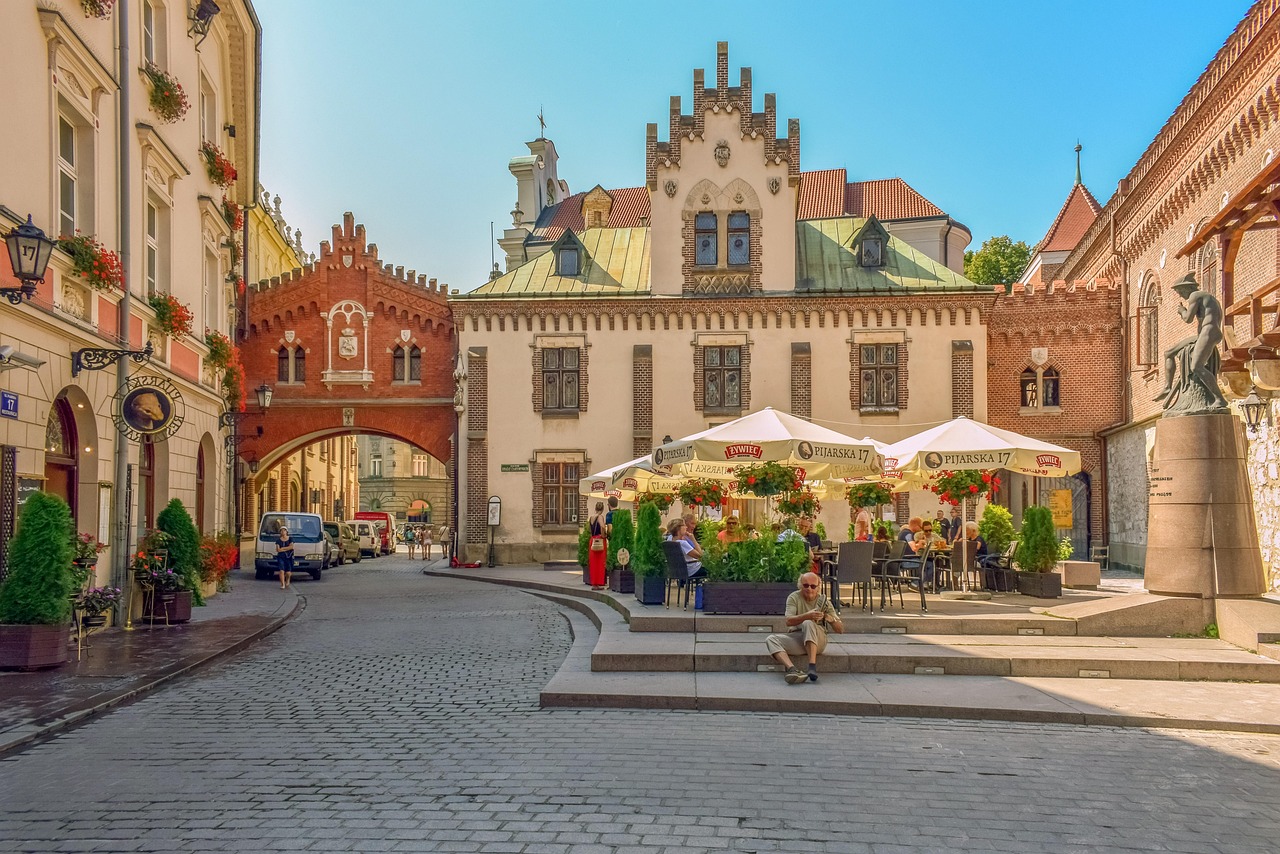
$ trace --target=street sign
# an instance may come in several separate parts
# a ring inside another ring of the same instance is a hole
[[[19,416],[18,410],[19,398],[16,393],[5,391],[0,391],[0,416],[10,418],[17,419]]]
[[[529,472],[529,464],[525,463],[519,463],[515,464],[500,464],[500,471],[504,473],[519,472]]]

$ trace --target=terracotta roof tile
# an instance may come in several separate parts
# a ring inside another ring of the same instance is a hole
[[[888,220],[946,216],[945,212],[925,198],[900,178],[893,178],[849,183],[846,190],[845,211],[847,215],[858,217],[874,216],[882,221]]]
[[[846,179],[846,169],[837,169],[802,172],[800,178],[797,219],[802,220],[824,219],[838,217],[845,214]]]
[[[582,201],[587,192],[578,192],[555,205],[543,210],[531,234],[534,242],[555,241],[569,228],[580,235],[586,228],[582,215]],[[606,226],[608,228],[634,228],[647,224],[651,209],[649,191],[645,186],[607,190],[613,200]]]
[[[1073,250],[1078,244],[1101,211],[1101,206],[1083,184],[1076,184],[1038,247],[1039,252]]]

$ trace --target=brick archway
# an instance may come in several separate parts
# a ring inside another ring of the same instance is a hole
[[[451,460],[451,439],[455,426],[453,372],[456,348],[455,331],[444,285],[379,261],[375,244],[366,243],[365,230],[348,211],[332,232],[332,241],[323,241],[316,263],[250,287],[244,297],[248,331],[240,346],[249,401],[238,431],[246,437],[239,449],[240,457],[259,460],[265,468],[309,443],[334,436],[362,433],[392,437],[417,446],[440,460]],[[263,414],[254,403],[253,390],[264,383],[274,389],[270,409]]]

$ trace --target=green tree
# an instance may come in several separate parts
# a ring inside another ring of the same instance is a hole
[[[1014,537],[1014,531],[1011,514],[1009,510],[997,504],[987,504],[979,523],[979,534],[987,545],[989,554],[994,555],[1002,554]]]
[[[998,235],[987,239],[977,251],[969,250],[964,253],[964,276],[979,285],[1012,284],[1027,266],[1031,257],[1031,250],[1024,241],[1013,242],[1007,235]]]
[[[73,578],[70,570],[73,552],[70,541],[73,529],[69,508],[60,497],[43,492],[35,492],[24,503],[16,534],[10,544],[8,577],[0,588],[0,623],[28,625],[55,625],[68,623],[71,616],[70,596],[73,591]]]
[[[170,567],[178,574],[182,576],[182,588],[191,591],[193,604],[204,605],[201,589],[201,569],[200,536],[190,515],[180,500],[175,498],[157,516],[156,527],[170,536],[169,553]]]
[[[655,504],[647,502],[641,504],[638,513],[631,567],[636,576],[661,575],[665,573],[665,560],[661,546],[661,514]]]
[[[617,568],[618,564],[617,559],[618,550],[625,548],[629,552],[634,550],[634,541],[635,531],[630,510],[614,510],[612,518],[612,533],[609,539],[609,547],[608,564],[610,568]]]
[[[1059,544],[1053,524],[1051,511],[1047,507],[1033,506],[1025,509],[1023,513],[1023,521],[1017,555],[1017,563],[1021,570],[1031,572],[1050,572],[1058,561]]]

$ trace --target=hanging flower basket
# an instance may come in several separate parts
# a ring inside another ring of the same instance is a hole
[[[210,366],[216,369],[225,369],[230,363],[234,355],[234,346],[226,335],[206,328],[204,342],[209,351],[206,361]]]
[[[944,471],[935,476],[928,486],[929,490],[938,495],[942,502],[958,506],[962,500],[970,498],[988,497],[996,491],[1001,483],[1000,478],[989,471],[969,470]]]
[[[237,169],[217,145],[206,141],[201,146],[200,151],[205,162],[207,175],[213,183],[223,188],[227,187],[237,179]]]
[[[85,15],[88,18],[93,18],[106,19],[110,16],[116,0],[81,0],[81,5]]]
[[[224,195],[222,199],[222,212],[224,219],[233,231],[239,231],[242,227],[244,223],[244,215],[242,207],[235,202]]]
[[[149,102],[152,109],[163,122],[170,123],[175,122],[182,118],[190,108],[190,103],[181,85],[175,78],[152,63],[147,63],[141,70],[151,86]]]
[[[785,516],[814,516],[821,510],[820,502],[811,490],[799,490],[784,493],[778,496],[776,502],[777,511]]]
[[[651,503],[655,505],[660,513],[665,513],[671,506],[674,502],[676,495],[667,493],[644,492],[637,494],[635,501],[638,506],[647,503]]]
[[[875,507],[891,503],[892,499],[891,491],[881,483],[867,483],[850,486],[847,493],[847,499],[850,505],[855,508],[870,507]]]
[[[718,508],[725,501],[724,486],[718,481],[707,479],[691,479],[681,484],[677,493],[685,507],[701,507]]]
[[[222,389],[224,398],[232,411],[241,412],[245,410],[245,371],[239,357],[238,348],[233,350],[233,358],[224,370],[222,380]]]
[[[223,244],[229,249],[229,266],[233,269],[238,266],[242,252],[239,241],[234,237]],[[235,273],[228,274],[228,281],[231,281]]]
[[[190,308],[179,301],[171,294],[157,294],[149,298],[148,302],[156,315],[155,326],[165,334],[174,338],[182,338],[192,334],[194,317]]]
[[[92,237],[78,233],[73,235],[60,237],[57,246],[73,258],[72,270],[83,282],[96,290],[104,291],[123,287],[123,269],[119,256]]]
[[[798,468],[774,462],[763,462],[737,468],[736,475],[739,491],[760,497],[768,497],[801,488],[802,474]]]

